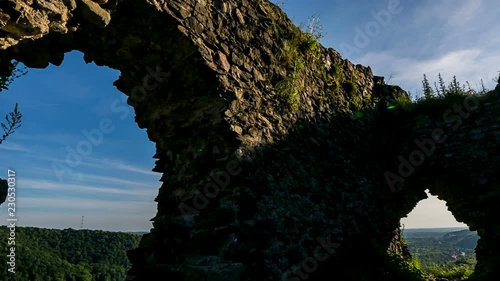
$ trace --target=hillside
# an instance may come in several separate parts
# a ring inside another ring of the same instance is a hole
[[[425,241],[428,243],[437,243],[440,245],[448,245],[466,252],[473,252],[477,244],[479,237],[476,231],[471,231],[467,229],[462,229],[458,230],[453,228],[437,228],[433,229],[416,229],[404,230],[403,233],[404,238],[408,241],[408,243],[416,244],[420,241]]]
[[[474,250],[476,247],[479,237],[476,231],[471,231],[467,229],[413,229],[409,230],[405,230],[403,234],[412,255],[420,264],[422,269],[426,272],[434,274],[445,271],[455,271],[467,274],[467,272],[471,273],[477,263]]]
[[[478,237],[476,230],[472,232],[468,230],[460,230],[462,231],[451,232],[442,237],[442,239],[451,244],[466,250],[473,250],[476,246],[479,239],[479,235]]]
[[[50,229],[30,227],[16,227],[15,243],[8,247],[15,247],[15,275],[6,271],[7,257],[9,249],[7,246],[8,228],[2,225],[0,232],[2,239],[0,253],[0,261],[4,269],[0,280],[4,281],[64,281],[68,280],[91,281],[125,281],[127,271],[131,265],[127,258],[126,251],[138,246],[141,236],[134,234],[118,232],[111,232],[98,230]]]

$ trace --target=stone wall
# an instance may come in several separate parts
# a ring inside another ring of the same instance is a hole
[[[451,97],[445,102],[420,106],[410,111],[398,114],[392,119],[401,121],[396,123],[398,127],[411,128],[411,132],[405,138],[400,147],[400,155],[407,160],[406,168],[402,168],[403,174],[402,179],[395,179],[395,193],[409,194],[429,188],[430,193],[447,202],[447,207],[458,221],[467,224],[472,231],[477,230],[480,237],[476,251],[478,262],[475,272],[495,276],[500,274],[496,266],[500,261],[498,257],[500,230],[494,218],[498,212],[498,203],[500,192],[500,181],[497,173],[500,162],[500,93],[498,86],[496,91],[491,91],[485,94],[466,97]],[[400,177],[400,166],[403,161],[393,158],[395,160],[390,171]]]
[[[478,229],[482,238],[477,253],[482,267],[492,267],[495,252],[486,250],[498,235],[497,224],[485,224],[492,217],[496,194],[486,196],[488,205],[467,205],[498,187],[494,172],[499,163],[495,159],[486,170],[484,158],[471,158],[479,150],[476,139],[486,133],[490,146],[483,146],[491,157],[497,155],[496,127],[483,128],[484,117],[492,124],[498,115],[496,106],[477,111],[461,129],[464,134],[455,136],[406,181],[392,185],[387,183],[386,172],[398,167],[398,155],[411,152],[415,137],[429,135],[437,125],[450,126],[449,122],[438,119],[441,108],[395,113],[386,109],[397,97],[407,94],[398,87],[384,84],[381,77],[374,77],[370,68],[350,63],[334,50],[323,48],[312,36],[300,31],[278,7],[266,1],[233,0],[193,1],[130,0],[114,1],[67,0],[35,1],[9,0],[0,3],[0,74],[7,75],[12,71],[11,59],[19,60],[29,67],[44,68],[50,63],[60,65],[67,51],[82,50],[86,61],[120,70],[121,75],[114,85],[125,94],[124,100],[135,109],[137,126],[147,129],[149,139],[156,144],[156,165],[153,170],[163,174],[157,198],[158,208],[150,234],[145,234],[139,247],[128,253],[133,265],[129,273],[129,280],[325,280],[404,280],[403,271],[387,261],[387,249],[402,255],[405,249],[392,242],[401,217],[407,214],[425,195],[426,188],[446,199],[457,218]],[[461,194],[441,187],[453,183],[471,183],[475,180],[488,187],[477,191],[473,201],[469,201],[469,184]],[[458,160],[448,164],[447,155],[451,153]],[[469,153],[455,148],[463,145],[470,147]],[[461,179],[450,176],[458,169],[461,173]],[[496,97],[492,94],[487,100],[493,105]],[[119,113],[123,105],[116,105],[113,110]],[[473,136],[476,126],[483,131]],[[476,215],[469,208],[479,208]]]
[[[5,202],[7,194],[8,189],[8,185],[6,180],[0,179],[0,205]]]

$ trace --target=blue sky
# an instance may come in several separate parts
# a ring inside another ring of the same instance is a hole
[[[84,228],[123,231],[148,231],[151,227],[150,218],[154,217],[156,210],[154,199],[160,186],[160,174],[153,173],[155,146],[147,139],[146,131],[137,127],[131,106],[127,115],[111,111],[112,102],[125,104],[125,95],[117,91],[112,84],[119,76],[118,71],[92,64],[85,64],[81,52],[68,53],[61,67],[50,66],[46,69],[29,69],[27,75],[16,80],[8,91],[0,92],[1,116],[5,115],[18,102],[23,115],[23,126],[0,146],[0,177],[5,178],[9,167],[15,169],[18,177],[17,214],[20,225],[56,228],[78,228],[84,215]],[[423,72],[434,82],[439,71],[447,81],[454,75],[462,82],[468,80],[473,86],[483,78],[487,86],[492,87],[500,69],[500,37],[496,34],[500,25],[495,19],[500,18],[500,11],[493,0],[456,1],[444,0],[436,4],[432,1],[390,0],[326,1],[320,0],[298,1],[285,1],[284,10],[296,24],[307,23],[309,16],[319,16],[324,33],[323,45],[336,49],[349,60],[371,67],[375,74],[384,76],[392,84],[397,84],[414,93],[419,93]],[[442,201],[433,198],[421,202],[404,222],[407,228],[464,226],[456,223]],[[75,159],[71,151],[79,148],[84,154],[81,159]],[[84,132],[95,137],[98,130],[103,135],[90,143]],[[359,31],[366,33],[365,41],[360,39]],[[6,215],[6,207],[2,205],[0,212]],[[377,27],[377,15],[381,15]]]
[[[500,70],[500,38],[497,31],[500,24],[500,10],[495,8],[498,3],[493,0],[443,0],[439,1],[427,0],[359,0],[354,1],[338,0],[327,1],[319,0],[301,1],[297,0],[277,1],[272,2],[285,2],[284,10],[295,23],[306,23],[311,15],[318,15],[326,36],[321,40],[324,46],[334,48],[354,63],[370,66],[376,75],[385,76],[390,83],[400,85],[405,89],[415,94],[420,93],[422,76],[425,72],[431,81],[437,80],[437,74],[441,73],[444,79],[449,82],[454,74],[462,82],[469,81],[474,87],[482,78],[487,86],[494,87],[493,79],[497,78]],[[356,46],[355,41],[359,30],[366,35],[368,44],[360,40],[355,52],[345,46]]]
[[[149,230],[151,226],[149,219],[155,216],[156,206],[153,201],[160,185],[160,174],[151,171],[154,165],[155,144],[148,140],[145,130],[139,128],[134,121],[134,112],[130,106],[128,113],[111,111],[113,101],[125,105],[125,95],[117,91],[112,84],[119,77],[119,71],[84,63],[82,53],[73,52],[66,55],[61,67],[50,66],[46,69],[29,69],[28,74],[15,81],[9,91],[1,93],[0,97],[4,110],[18,102],[23,115],[23,125],[0,146],[0,157],[9,161],[2,161],[0,168],[6,178],[6,168],[12,168],[17,171],[18,183],[17,196],[19,224],[54,228],[79,228],[84,215],[84,228],[131,231]]]

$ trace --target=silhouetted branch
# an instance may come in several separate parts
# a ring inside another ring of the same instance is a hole
[[[18,104],[16,103],[14,110],[14,111],[5,116],[6,122],[7,120],[7,125],[3,123],[1,123],[2,129],[3,127],[4,133],[1,139],[0,140],[0,144],[10,135],[14,133],[16,129],[20,128],[21,127],[21,123],[22,115],[18,110]]]

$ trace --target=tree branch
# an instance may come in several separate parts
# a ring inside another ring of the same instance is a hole
[[[6,122],[7,120],[7,125],[3,123],[1,123],[1,125],[4,131],[4,133],[0,139],[0,144],[10,135],[14,133],[16,129],[20,128],[21,127],[21,123],[22,115],[18,110],[18,104],[16,103],[14,110],[14,111],[5,116]]]

